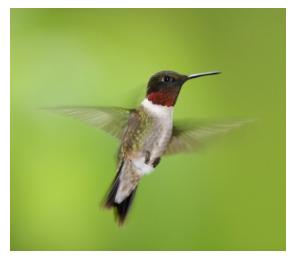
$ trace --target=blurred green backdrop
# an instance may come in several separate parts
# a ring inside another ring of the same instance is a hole
[[[58,9],[11,9],[11,250],[285,250],[285,9]],[[214,119],[251,118],[258,119],[255,123],[233,133],[231,138],[220,142],[199,154],[181,155],[164,158],[155,172],[142,180],[132,210],[125,227],[119,228],[114,222],[113,213],[100,208],[100,203],[115,174],[114,157],[118,144],[111,136],[76,121],[38,110],[39,107],[63,105],[106,105],[131,106],[135,97],[144,93],[146,83],[151,74],[169,68],[186,74],[218,69],[224,72],[220,76],[203,78],[190,82],[182,91],[175,110],[175,118],[207,118]]]

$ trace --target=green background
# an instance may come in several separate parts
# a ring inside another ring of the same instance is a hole
[[[11,9],[11,250],[285,250],[285,9],[51,9]],[[198,154],[178,155],[164,158],[153,174],[143,178],[126,225],[120,229],[115,222],[112,213],[99,207],[115,173],[115,154],[118,144],[111,136],[74,120],[39,110],[38,107],[64,105],[104,105],[129,106],[141,100],[148,79],[154,72],[170,69],[183,73],[194,73],[212,70],[221,70],[224,74],[194,80],[186,84],[180,95],[175,111],[175,118],[219,119],[252,118],[255,122],[231,134],[228,139],[220,140]]]

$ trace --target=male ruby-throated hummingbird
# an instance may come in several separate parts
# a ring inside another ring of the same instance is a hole
[[[182,87],[186,82],[192,79],[204,76],[213,75],[220,73],[219,71],[215,71],[189,75],[185,75],[172,71],[162,71],[153,75],[149,80],[147,87],[146,96],[138,108],[132,109],[125,109],[117,107],[61,107],[53,109],[59,113],[77,118],[82,120],[109,133],[120,140],[120,145],[118,155],[117,172],[109,191],[105,200],[105,207],[116,209],[117,219],[120,224],[124,222],[132,203],[138,184],[143,176],[152,172],[157,166],[164,155],[175,154],[180,152],[193,151],[200,147],[204,139],[210,136],[228,131],[233,128],[241,125],[242,121],[232,122],[210,123],[199,123],[191,124],[185,123],[181,125],[173,121],[173,111],[177,98]]]

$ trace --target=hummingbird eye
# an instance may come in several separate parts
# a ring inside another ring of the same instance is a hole
[[[174,78],[167,75],[166,75],[162,78],[162,82],[173,82],[176,80]]]

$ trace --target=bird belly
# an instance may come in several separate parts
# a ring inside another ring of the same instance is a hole
[[[153,165],[149,164],[150,163],[146,164],[145,162],[145,158],[146,157],[142,156],[141,157],[133,159],[132,161],[134,166],[135,166],[136,170],[137,168],[139,172],[140,173],[144,175],[151,173],[154,169]]]
[[[137,156],[132,161],[135,167],[143,174],[147,174],[151,173],[154,169],[154,164],[156,160],[161,158],[165,151],[170,140],[172,129],[172,127],[169,122],[168,125],[164,125],[164,122],[163,125],[158,127],[157,131],[151,132],[151,134],[146,138],[142,149],[138,152]]]

